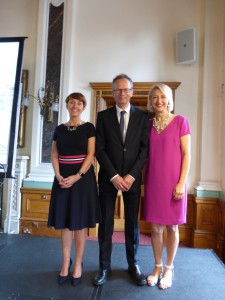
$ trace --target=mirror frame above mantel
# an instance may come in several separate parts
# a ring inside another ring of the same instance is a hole
[[[95,109],[95,118],[96,120],[97,113],[100,111],[110,107],[114,105],[114,99],[112,93],[112,83],[110,82],[91,82],[90,85],[94,91],[94,102],[96,106]],[[146,110],[147,104],[148,95],[150,88],[157,82],[134,82],[133,85],[133,95],[131,99],[131,103],[135,106],[141,109]],[[175,91],[179,86],[182,82],[162,82],[165,84],[171,87],[173,93],[174,101],[175,99]]]

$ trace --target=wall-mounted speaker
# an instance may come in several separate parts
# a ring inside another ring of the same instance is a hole
[[[189,28],[191,29],[184,30],[176,33],[176,62],[179,64],[191,64],[195,62],[196,62],[196,29],[194,28]]]

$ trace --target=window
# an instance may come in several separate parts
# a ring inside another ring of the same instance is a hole
[[[0,38],[0,108],[1,131],[0,138],[0,163],[4,168],[0,168],[0,177],[10,178],[14,177],[15,157],[17,144],[18,130],[20,108],[21,96],[20,98],[21,81],[22,65],[24,42],[25,37],[16,37],[14,38]]]

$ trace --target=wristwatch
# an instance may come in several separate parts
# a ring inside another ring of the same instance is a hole
[[[78,173],[81,178],[84,177],[84,173],[83,173],[79,171],[78,172]]]

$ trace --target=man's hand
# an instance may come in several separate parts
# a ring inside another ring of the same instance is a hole
[[[114,186],[117,190],[121,190],[123,193],[123,191],[127,191],[129,190],[129,186],[127,184],[121,176],[116,176],[112,181],[112,182]]]
[[[135,180],[131,175],[128,174],[123,177],[124,181],[128,187],[128,191],[130,189],[132,185]]]

